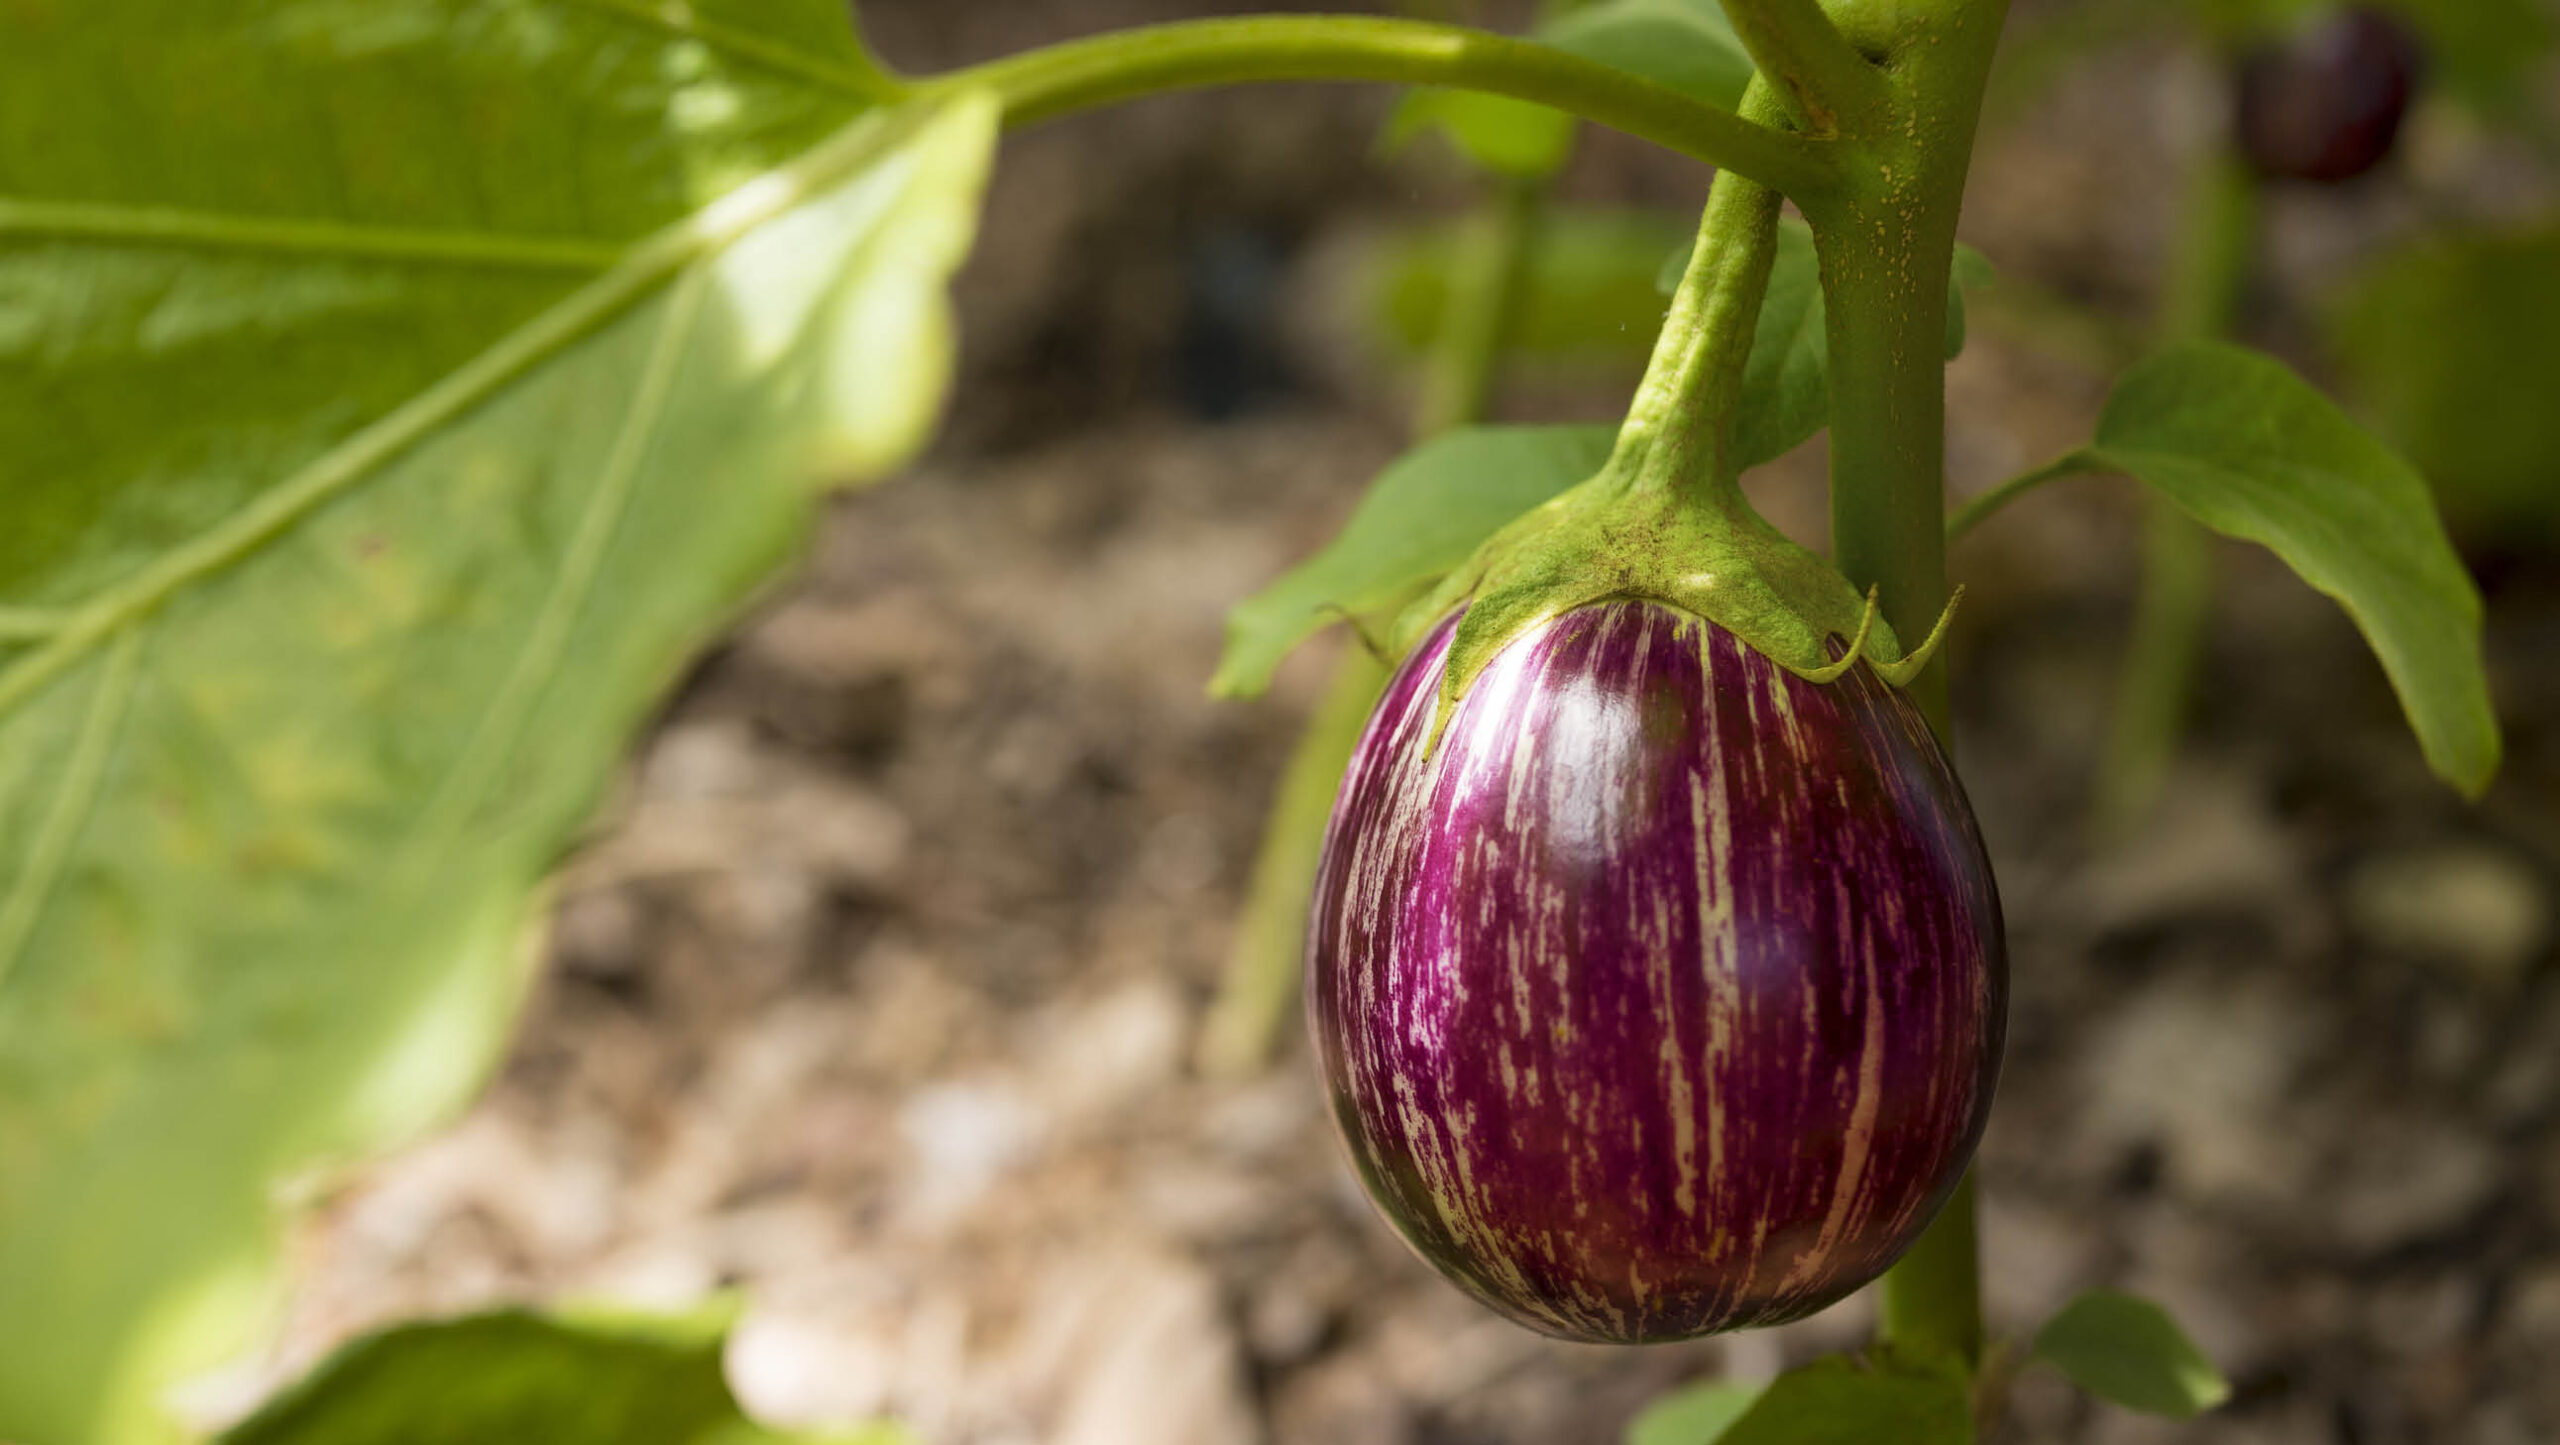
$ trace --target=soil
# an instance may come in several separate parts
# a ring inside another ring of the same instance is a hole
[[[1376,90],[1297,88],[1173,99],[1056,126],[1010,143],[963,299],[967,359],[944,439],[908,477],[832,504],[805,570],[704,662],[637,753],[621,801],[563,878],[544,981],[503,1072],[463,1119],[338,1191],[304,1234],[291,1333],[251,1374],[272,1381],[348,1334],[403,1316],[574,1296],[678,1304],[733,1286],[750,1300],[730,1360],[747,1403],[775,1422],[903,1418],[926,1445],[1528,1445],[1613,1442],[1648,1397],[1685,1379],[1762,1374],[1866,1336],[1864,1300],[1778,1331],[1637,1351],[1560,1345],[1495,1320],[1436,1279],[1374,1219],[1339,1157],[1294,1026],[1259,1075],[1210,1079],[1191,1060],[1278,768],[1325,675],[1324,646],[1294,660],[1262,703],[1206,700],[1223,608],[1320,542],[1403,439],[1406,378],[1334,327],[1323,258],[1384,222],[1462,207],[1468,185],[1429,150],[1381,163]],[[2552,926],[2560,837],[2560,568],[2479,539],[2510,761],[2488,802],[2469,807],[2429,779],[2383,679],[2338,611],[2253,551],[2230,547],[2190,739],[2161,805],[2133,838],[2095,847],[2082,822],[2133,582],[2137,511],[2119,483],[2042,494],[1960,549],[1958,748],[2003,880],[2016,976],[2009,1060],[1982,1166],[1988,1304],[2013,1335],[2086,1286],[2134,1288],[2166,1303],[2237,1382],[2232,1406],[2190,1427],[2147,1422],[2028,1375],[2002,1440],[2525,1444],[2560,1434],[2560,988]],[[2139,329],[2211,74],[2171,46],[2120,48],[2005,112],[1984,148],[1964,233],[2004,272]],[[1962,494],[2084,437],[2105,382],[2019,309],[1988,303],[1952,379],[1952,484]],[[2299,348],[2308,295],[2471,173],[2460,159],[2335,196],[2283,196],[2250,334]],[[864,18],[888,55],[919,70],[1200,6],[1145,0],[968,5],[873,0]],[[1563,190],[1571,202],[1693,208],[1705,173],[1621,138],[1592,135]],[[1514,378],[1506,417],[1606,417],[1634,364]],[[1819,526],[1819,443],[1754,482],[1788,526]]]

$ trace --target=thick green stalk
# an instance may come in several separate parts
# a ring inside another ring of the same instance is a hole
[[[2146,497],[2141,587],[2095,787],[2091,823],[2099,839],[2120,838],[2146,815],[2164,784],[2184,727],[2214,588],[2215,544],[2210,534],[2164,497]],[[2237,158],[2219,153],[2205,160],[2189,188],[2183,224],[2162,304],[2159,329],[2163,342],[2218,336],[2228,331],[2256,244],[2259,208],[2255,179]]]
[[[919,82],[918,92],[975,87],[994,89],[1005,105],[1007,126],[1019,127],[1081,110],[1174,90],[1266,81],[1355,80],[1475,89],[1545,104],[1753,177],[1799,199],[1831,190],[1837,172],[1828,142],[1760,125],[1632,74],[1549,47],[1485,32],[1418,21],[1352,16],[1255,16],[1167,24],[1119,31],[1014,55]]]
[[[1831,519],[1834,560],[1853,585],[1878,589],[1884,617],[1906,641],[1926,635],[1947,603],[1943,463],[1945,282],[1984,88],[2007,0],[1866,0],[1839,7],[1847,34],[1884,45],[1891,102],[1874,117],[1843,117],[1844,184],[1835,196],[1804,203],[1822,258],[1830,364]],[[1880,1292],[1881,1337],[1895,1347],[1978,1360],[1983,1336],[1972,1187],[1959,1189],[1911,1252],[1884,1277]],[[1943,735],[1946,724],[1944,666],[1925,671],[1911,690]]]

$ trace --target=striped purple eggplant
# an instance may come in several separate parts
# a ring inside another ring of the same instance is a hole
[[[1309,933],[1308,1010],[1339,1128],[1372,1200],[1421,1257],[1496,1310],[1541,1332],[1592,1342],[1656,1342],[1803,1317],[1872,1280],[1909,1246],[1955,1186],[1983,1127],[1998,1067],[2007,991],[1997,893],[1967,801],[1922,716],[1862,664],[1830,685],[1803,681],[1700,617],[1649,602],[1614,601],[1581,607],[1530,629],[1495,655],[1428,750],[1452,624],[1434,630],[1394,677],[1354,755],[1329,829]]]

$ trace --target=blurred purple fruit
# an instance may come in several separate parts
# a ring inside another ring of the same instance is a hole
[[[2357,7],[2331,13],[2280,41],[2249,52],[2238,62],[2236,140],[2249,163],[2263,176],[2328,183],[2344,181],[2370,172],[2390,153],[2424,65],[2418,38],[2388,11]]]

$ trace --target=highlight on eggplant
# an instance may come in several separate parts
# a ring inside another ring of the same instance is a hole
[[[1533,627],[1499,652],[1430,741],[1454,617],[1427,635],[1388,686],[1355,753],[1330,823],[1309,931],[1308,1012],[1340,1134],[1373,1202],[1418,1254],[1490,1307],[1533,1329],[1574,1340],[1640,1344],[1792,1320],[1826,1307],[1877,1276],[1914,1241],[1958,1183],[1987,1118],[2005,1028],[2006,964],[1997,891],[1967,800],[1918,708],[1862,665],[1829,685],[1800,679],[1699,616],[1653,602],[1618,600],[1579,607]]]

